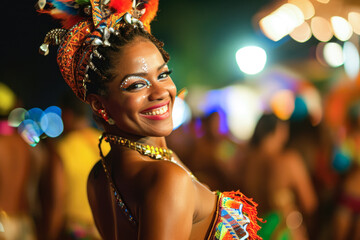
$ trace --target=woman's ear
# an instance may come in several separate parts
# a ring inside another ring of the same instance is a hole
[[[104,109],[104,104],[103,104],[101,96],[94,94],[90,94],[87,98],[90,106],[95,114],[100,117],[102,117],[102,116],[99,112],[99,111]]]

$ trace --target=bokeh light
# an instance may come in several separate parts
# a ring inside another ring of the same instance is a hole
[[[34,121],[39,124],[43,115],[44,115],[44,111],[42,109],[38,108],[31,108],[31,109],[27,111],[25,115],[25,119],[30,119]]]
[[[358,50],[355,45],[351,42],[345,42],[343,48],[344,64],[344,68],[346,73],[349,77],[350,79],[354,79],[359,75],[359,71],[360,63],[359,54]]]
[[[34,121],[30,119],[25,119],[25,120],[21,122],[21,123],[18,127],[18,131],[19,133],[22,137],[29,145],[34,147],[39,143],[41,134],[42,134],[42,131],[37,123],[37,122]]]
[[[302,12],[304,16],[304,19],[307,20],[314,16],[315,12],[315,9],[312,3],[308,0],[288,0],[288,3],[296,5]]]
[[[316,16],[311,19],[311,29],[314,36],[316,38],[320,41],[324,42],[328,42],[333,36],[333,31],[330,23],[324,18],[319,16]]]
[[[337,67],[341,66],[344,62],[343,56],[343,52],[342,48],[340,44],[333,42],[329,42],[331,43],[326,43],[323,50],[324,52],[324,58],[327,64],[332,67]]]
[[[321,95],[317,89],[313,87],[308,87],[301,91],[302,100],[303,99],[306,105],[307,109],[308,112],[311,118],[311,122],[313,126],[315,126],[319,124],[323,118],[323,111]]]
[[[13,92],[8,86],[0,82],[0,115],[6,115],[14,108],[16,100],[15,94]]]
[[[360,13],[358,12],[349,12],[348,15],[348,20],[352,27],[354,32],[355,33],[359,35],[360,35]]]
[[[54,113],[61,117],[62,109],[57,106],[51,106],[47,108],[44,110],[45,115],[47,113]]]
[[[36,146],[42,137],[57,137],[62,133],[64,129],[63,122],[61,116],[61,109],[56,106],[50,106],[44,111],[39,108],[33,108],[28,111],[22,108],[17,108],[10,112],[8,119],[9,125],[13,127],[17,127],[19,133],[22,137],[28,144],[32,146]]]
[[[62,133],[64,128],[63,123],[61,118],[57,113],[51,112],[46,112],[42,117],[40,122],[40,126],[46,135],[53,138],[58,136]]]
[[[177,129],[179,127],[183,124],[190,121],[191,117],[191,112],[190,108],[187,104],[182,98],[178,97],[176,97],[172,113],[173,125],[173,130]]]
[[[234,85],[221,89],[210,90],[206,95],[205,99],[201,107],[206,116],[207,115],[212,112],[216,111],[220,113],[225,113],[226,119],[226,126],[220,118],[220,133],[227,133],[224,131],[229,131],[235,138],[242,141],[248,140],[251,136],[254,130],[257,121],[262,112],[262,110],[258,91],[252,87],[245,85]]]
[[[274,94],[270,101],[270,105],[273,112],[277,117],[283,120],[288,120],[293,112],[295,107],[295,97],[293,92],[289,90],[285,89],[279,91]]]
[[[302,11],[294,4],[286,3],[273,12],[261,19],[259,23],[261,29],[266,36],[274,41],[277,41],[289,34],[297,27],[301,25],[304,21],[304,15]]]
[[[236,60],[239,67],[242,72],[252,75],[252,74],[256,74],[260,72],[264,69],[267,60],[267,56],[266,53],[264,49],[256,46],[248,46],[240,49],[236,52]]]
[[[227,119],[230,132],[239,140],[248,140],[252,136],[257,120],[262,112],[261,106],[258,93],[255,89],[247,86],[242,86],[232,86],[228,87],[223,90],[223,107],[227,116]]]
[[[332,18],[331,16],[331,22],[334,33],[334,34],[339,40],[343,41],[347,41],[352,36],[353,32],[352,26],[350,24],[347,20],[341,17],[337,16],[333,16]]]
[[[16,127],[18,127],[21,123],[24,119],[25,121],[25,116],[27,112],[28,111],[23,108],[14,108],[10,113],[8,117],[8,122],[9,126]]]
[[[309,25],[307,22],[304,22],[304,23],[294,29],[290,34],[291,37],[296,41],[301,43],[305,42],[310,39],[312,35],[310,26]]]

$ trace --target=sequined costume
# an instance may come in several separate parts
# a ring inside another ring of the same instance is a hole
[[[252,200],[243,195],[241,192],[237,191],[238,192],[229,192],[217,193],[218,197],[217,210],[216,208],[214,219],[207,238],[209,240],[223,240],[252,239],[261,239],[257,234],[257,232],[260,228],[256,221],[261,220],[257,218],[256,205]]]

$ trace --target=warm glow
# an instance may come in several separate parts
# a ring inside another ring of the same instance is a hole
[[[304,21],[304,16],[302,12],[296,5],[287,3],[283,5],[279,8],[267,16],[260,20],[259,24],[261,29],[267,37],[275,41],[279,40],[293,31],[297,26],[301,25]]]
[[[281,90],[276,93],[272,96],[270,104],[273,111],[275,115],[279,118],[283,120],[288,120],[293,112],[295,107],[295,98],[293,92],[289,90]]]
[[[293,30],[290,34],[290,35],[295,41],[303,43],[310,39],[312,35],[310,27],[308,23],[306,22],[305,22]]]
[[[348,15],[348,20],[352,27],[354,32],[355,33],[359,35],[360,35],[360,13],[356,12],[350,12]]]
[[[339,44],[334,42],[330,42],[330,43],[325,44],[324,49],[324,58],[328,65],[332,67],[338,67],[342,65],[344,63],[342,47]]]
[[[316,0],[319,2],[325,4],[329,3],[330,0]]]
[[[311,26],[312,32],[315,38],[316,38],[320,41],[325,42],[329,41],[333,36],[333,34],[332,29],[330,24],[326,19],[322,17],[316,16],[311,19]]]
[[[236,54],[236,60],[241,71],[242,71],[247,74],[256,74],[262,71],[266,63],[267,57],[265,50],[259,47],[255,46],[248,46],[238,50]]]
[[[297,6],[302,12],[305,20],[309,19],[314,16],[315,12],[315,9],[312,3],[308,0],[289,0],[288,2]]]
[[[3,115],[7,115],[13,109],[14,105],[15,105],[16,97],[12,90],[6,85],[0,82],[0,114]]]
[[[338,16],[333,16],[335,17],[331,17],[331,23],[333,28],[334,34],[339,40],[343,41],[347,41],[352,36],[353,32],[352,26],[351,26],[347,20],[343,18]]]
[[[306,105],[309,113],[311,117],[311,122],[314,126],[319,124],[321,121],[323,116],[322,101],[321,97],[319,93],[315,88],[309,87],[304,90],[303,90],[301,94]]]

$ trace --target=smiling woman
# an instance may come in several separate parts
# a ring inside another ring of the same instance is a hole
[[[239,192],[214,193],[197,180],[172,151],[167,148],[165,138],[173,129],[172,113],[176,92],[176,88],[170,76],[171,72],[167,64],[169,57],[162,47],[162,43],[149,33],[149,25],[157,10],[158,2],[154,0],[147,1],[113,0],[81,0],[76,1],[62,0],[46,2],[41,0],[38,7],[64,20],[63,24],[70,30],[58,29],[49,32],[40,51],[47,53],[49,44],[60,43],[57,60],[65,80],[79,98],[88,103],[102,124],[105,131],[101,137],[99,145],[101,160],[93,168],[88,179],[88,196],[95,222],[103,239],[146,239],[150,240],[173,239],[260,239],[257,235],[258,226],[257,221],[256,204]],[[102,139],[110,143],[111,150],[105,157],[101,149]]]
[[[166,136],[170,134],[172,130],[172,124],[171,113],[176,93],[176,88],[170,77],[170,72],[166,60],[166,54],[161,54],[158,48],[148,39],[137,35],[134,40],[125,47],[119,48],[119,52],[112,52],[107,54],[103,54],[106,58],[110,53],[113,60],[109,65],[115,66],[110,71],[113,76],[113,80],[107,84],[107,90],[105,96],[94,94],[89,94],[88,100],[94,111],[97,112],[101,109],[106,109],[106,114],[114,120],[114,125],[109,125],[109,132],[130,138],[129,134],[140,137],[147,136]]]

